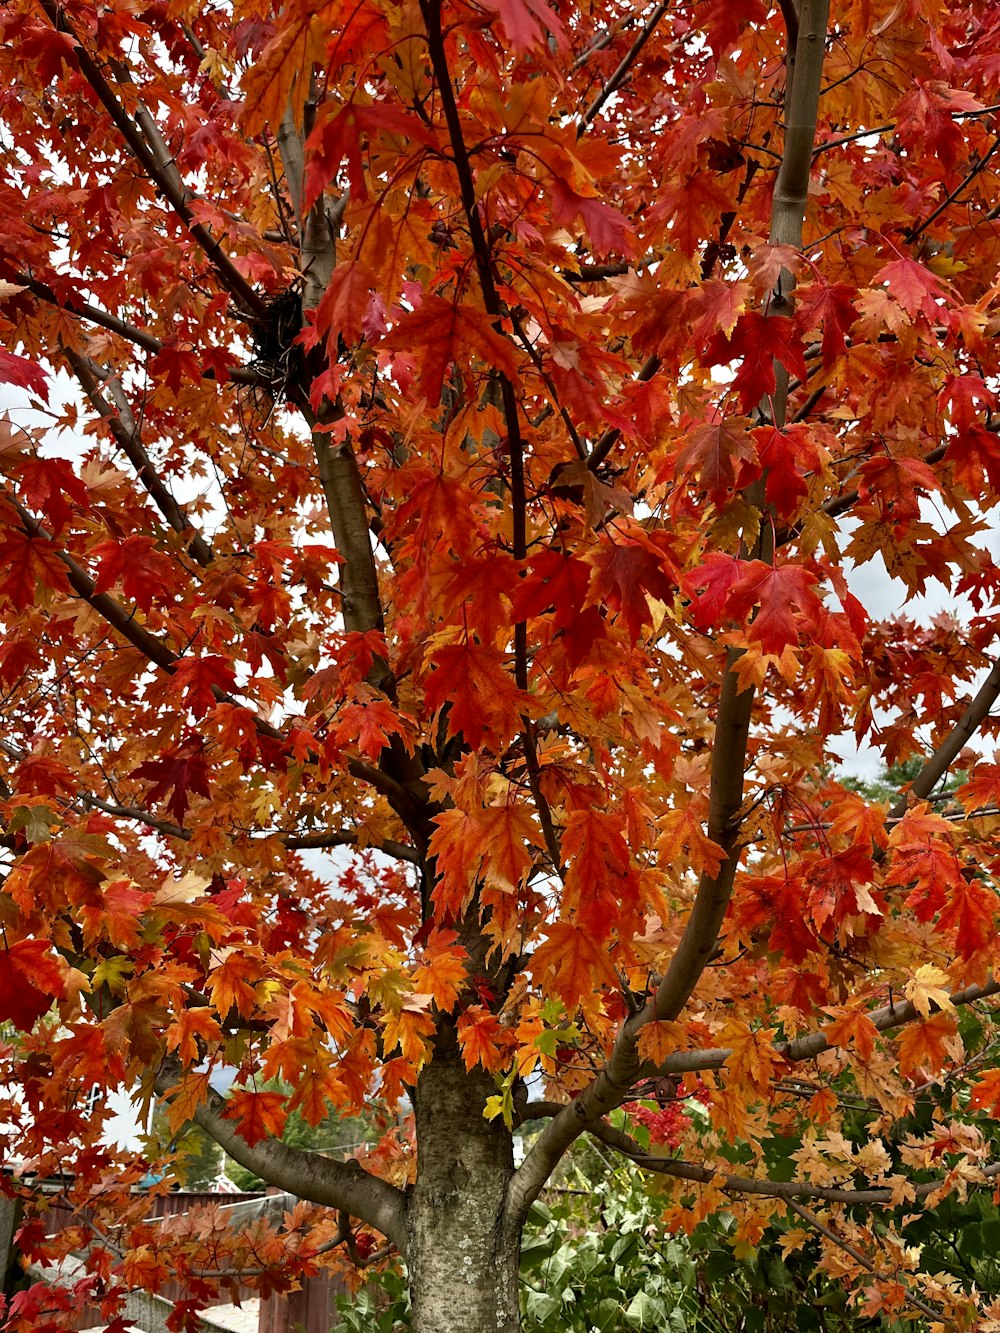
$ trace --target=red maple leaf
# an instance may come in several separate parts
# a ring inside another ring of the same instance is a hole
[[[53,955],[48,940],[26,939],[0,949],[0,1019],[12,1022],[23,1031],[29,1031],[38,1020],[64,992],[64,970]]]
[[[170,793],[167,809],[182,825],[189,803],[191,793],[210,799],[211,794],[207,766],[204,755],[204,742],[198,737],[190,736],[173,755],[169,753],[155,760],[147,761],[134,770],[132,776],[144,778],[155,783],[149,794],[150,801],[158,801]]]
[[[703,359],[705,366],[730,365],[739,358],[740,364],[733,378],[733,388],[739,393],[743,410],[749,411],[774,392],[776,387],[775,360],[802,380],[808,375],[804,355],[804,346],[792,320],[785,317],[767,317],[754,310],[741,315],[730,338],[719,334],[710,341]]]
[[[31,390],[47,401],[48,397],[48,378],[44,371],[34,362],[0,348],[0,382],[11,384]]]

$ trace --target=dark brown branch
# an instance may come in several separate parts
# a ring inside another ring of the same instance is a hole
[[[25,288],[39,299],[80,319],[106,329],[155,356],[163,350],[162,342],[147,331],[134,326],[103,310],[73,296],[61,300],[51,287],[27,274],[17,272],[11,279],[12,283]],[[258,372],[246,367],[231,367],[227,373],[227,379],[233,383],[259,384],[268,382]],[[218,379],[214,368],[203,371],[203,378],[207,380]]]
[[[107,594],[96,592],[94,581],[71,555],[56,546],[53,538],[44,527],[15,497],[4,492],[4,498],[17,510],[27,536],[44,540],[52,544],[54,554],[67,570],[69,584],[76,595],[86,602],[114,629],[135,647],[153,664],[169,674],[173,674],[178,657],[167,645],[146,630],[135,620],[133,611],[127,609]],[[384,793],[397,809],[412,809],[416,798],[413,793],[393,777],[359,758],[349,757],[346,762],[349,773]],[[284,740],[283,733],[254,712],[253,719],[257,731],[270,739]],[[214,685],[211,693],[220,702],[240,705],[238,699]]]
[[[189,207],[189,193],[183,186],[175,169],[167,169],[159,159],[155,139],[152,147],[141,129],[129,116],[104,76],[98,64],[85,48],[56,0],[39,0],[40,7],[57,31],[69,34],[75,45],[75,58],[80,70],[118,130],[130,151],[152,184],[169,204],[204,252],[227,290],[238,300],[245,311],[261,316],[266,312],[262,301],[206,227],[195,220]]]
[[[138,477],[171,527],[186,539],[186,549],[201,566],[212,564],[213,554],[210,546],[195,528],[183,507],[179,504],[154,467],[142,441],[139,429],[120,384],[113,379],[109,383],[109,390],[115,399],[114,408],[101,391],[100,383],[105,374],[96,363],[66,347],[64,353],[90,401],[135,469]]]
[[[43,540],[51,544],[55,556],[66,569],[69,583],[76,595],[89,604],[103,619],[153,663],[168,673],[173,673],[177,655],[160,640],[143,628],[134,617],[134,612],[127,609],[107,594],[95,592],[95,583],[71,555],[57,547],[52,536],[34,516],[13,496],[6,494],[5,498],[16,510],[21,518],[24,532],[30,537]]]
[[[670,6],[670,0],[660,0],[630,48],[598,95],[594,99],[584,113],[577,131],[577,137],[580,138],[599,113],[608,100],[626,79],[646,44]]]

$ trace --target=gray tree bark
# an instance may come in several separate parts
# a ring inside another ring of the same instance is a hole
[[[486,1098],[496,1091],[491,1078],[479,1069],[467,1074],[460,1059],[440,1051],[420,1075],[415,1098],[416,1126],[419,1145],[417,1180],[409,1202],[407,1264],[413,1308],[413,1333],[517,1333],[520,1327],[518,1308],[518,1274],[520,1226],[509,1224],[504,1203],[513,1172],[512,1139],[501,1120],[487,1121],[482,1117]]]

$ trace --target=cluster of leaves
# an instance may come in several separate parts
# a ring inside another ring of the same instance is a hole
[[[195,1310],[246,1264],[266,1291],[357,1245],[357,1227],[303,1207],[272,1228],[228,1239],[217,1219],[152,1236],[129,1192],[144,1167],[108,1146],[87,1090],[123,1086],[165,1101],[171,1134],[194,1118],[255,1174],[277,1177],[403,1246],[423,1197],[413,1138],[393,1122],[351,1169],[280,1143],[293,1116],[313,1126],[414,1100],[454,1068],[479,1100],[454,1133],[508,1146],[525,1080],[542,1089],[549,1126],[490,1204],[511,1244],[533,1200],[584,1125],[673,1183],[661,1202],[672,1228],[699,1227],[734,1194],[735,1243],[749,1247],[807,1198],[824,1265],[868,1312],[918,1309],[968,1323],[976,1295],[950,1274],[925,1273],[902,1235],[902,1211],[992,1180],[988,1118],[1000,1109],[1000,1071],[963,1046],[962,1011],[999,991],[1000,764],[963,746],[996,739],[1000,670],[992,664],[1000,574],[986,541],[1000,486],[997,112],[1000,5],[954,0],[780,0],[680,0],[638,11],[618,0],[241,0],[202,12],[159,0],[10,0],[0,20],[0,334],[0,376],[46,412],[46,428],[0,419],[0,683],[4,883],[0,897],[0,1012],[18,1031],[0,1046],[0,1111],[17,1165],[43,1177],[73,1165],[72,1203],[94,1216],[86,1280],[116,1318],[123,1288],[180,1276]],[[662,1159],[606,1116],[653,1080],[697,1077],[708,1099],[699,1135],[661,1126],[691,1159]],[[972,610],[922,623],[867,612],[855,571],[878,561],[915,597],[936,583]],[[884,800],[836,780],[837,747],[868,742],[892,765],[917,758],[908,790]],[[887,1146],[935,1079],[949,1091],[938,1120]],[[897,1210],[872,1260],[864,1193]],[[488,1209],[460,1196],[447,1218],[457,1237]],[[864,1141],[849,1136],[851,1097],[871,1110]],[[938,781],[960,761],[968,776],[939,803]],[[795,1181],[767,1175],[784,1140]],[[55,371],[73,375],[73,400],[54,402]],[[48,1242],[57,1257],[83,1244],[75,1232]],[[211,1092],[221,1068],[236,1078],[227,1101]]]

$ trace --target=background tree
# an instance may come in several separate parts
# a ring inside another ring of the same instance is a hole
[[[864,1309],[968,1322],[973,1298],[952,1275],[922,1271],[902,1221],[994,1177],[983,1120],[1000,1102],[991,1045],[962,1050],[962,1013],[995,994],[998,764],[968,755],[969,780],[937,811],[936,787],[971,739],[993,736],[996,568],[985,537],[1000,470],[996,433],[998,5],[947,0],[695,0],[644,7],[532,0],[337,0],[224,6],[12,0],[2,16],[1,375],[49,405],[46,432],[11,417],[1,428],[6,882],[0,905],[0,1008],[21,1034],[2,1048],[8,1147],[24,1172],[74,1171],[68,1195],[89,1214],[48,1249],[88,1248],[88,1289],[115,1315],[122,1285],[156,1287],[172,1272],[190,1285],[179,1323],[246,1268],[265,1291],[291,1281],[340,1248],[362,1260],[379,1233],[404,1256],[418,1331],[515,1330],[520,1233],[540,1190],[584,1131],[673,1183],[669,1225],[690,1227],[726,1206],[737,1247],[754,1247],[772,1218],[795,1218],[788,1245],[817,1236],[824,1266]],[[145,1168],[106,1147],[80,1096],[96,1084],[165,1100],[173,1128],[193,1119],[245,1168],[308,1202],[239,1236],[212,1219],[150,1231],[128,1189]],[[349,1165],[298,1151],[279,1138],[293,1111],[314,1122],[412,1098],[415,1144],[398,1128]],[[710,1115],[681,1158],[658,1156],[607,1117],[635,1097],[686,1098],[703,1088]],[[935,580],[972,609],[925,625],[868,616],[851,570],[878,559],[915,595]],[[890,764],[921,756],[915,778],[887,805],[830,777],[835,744],[872,741]],[[515,1171],[511,1129],[525,1116],[548,1122]],[[9,1326],[39,1329],[42,1294],[25,1294]],[[900,1140],[928,1087],[941,1085],[941,1103]],[[225,1102],[208,1085],[217,1066],[237,1071]],[[860,1140],[844,1132],[857,1103],[865,1112]],[[777,1142],[800,1145],[771,1173]]]

